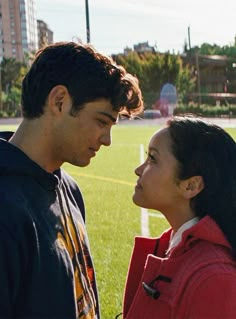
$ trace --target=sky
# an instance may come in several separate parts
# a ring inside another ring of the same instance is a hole
[[[96,49],[108,55],[122,53],[126,47],[133,48],[133,45],[142,42],[148,42],[150,46],[155,46],[156,50],[160,52],[182,53],[185,42],[189,43],[189,38],[191,47],[205,43],[222,45],[233,45],[235,40],[236,32],[236,0],[200,0],[196,1],[186,0],[89,0],[90,41]],[[86,21],[85,0],[35,0],[37,19],[43,20],[54,33],[54,42],[61,41],[77,41],[78,38],[83,42],[87,42],[86,31]]]

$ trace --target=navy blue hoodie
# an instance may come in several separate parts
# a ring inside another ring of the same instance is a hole
[[[52,319],[99,318],[98,302],[95,278],[84,222],[85,213],[83,200],[79,188],[71,177],[61,169],[52,174],[47,172],[29,158],[26,154],[4,139],[0,139],[0,318],[43,319]],[[8,139],[10,134],[5,133],[3,137]]]

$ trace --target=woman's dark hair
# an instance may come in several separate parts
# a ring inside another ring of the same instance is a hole
[[[232,137],[224,130],[220,127],[203,119],[189,115],[175,116],[168,121],[167,125],[171,136],[173,153],[179,164],[178,176],[181,180],[186,179],[192,176],[199,175],[203,177],[205,187],[197,196],[192,199],[191,205],[196,215],[201,218],[206,215],[211,216],[221,228],[236,253],[236,144]]]
[[[114,61],[109,57],[97,52],[90,44],[79,44],[72,42],[60,42],[42,48],[37,53],[29,71],[23,80],[22,89],[22,106],[23,116],[27,118],[36,118],[43,114],[46,101],[49,94],[53,87],[57,85],[64,85],[68,90],[73,102],[71,113],[73,115],[83,108],[83,104],[101,98],[106,98],[110,100],[114,110],[120,111],[124,110],[129,114],[142,112],[143,104],[142,97],[137,78],[126,72],[122,66],[116,65]]]

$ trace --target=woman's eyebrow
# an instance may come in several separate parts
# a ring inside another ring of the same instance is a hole
[[[159,152],[158,148],[154,147],[149,147],[148,151],[149,150],[150,151],[154,151],[159,154],[161,153]]]

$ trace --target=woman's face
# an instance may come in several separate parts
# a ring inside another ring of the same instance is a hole
[[[181,191],[181,181],[178,180],[177,173],[178,163],[171,150],[171,138],[167,127],[154,134],[149,143],[147,158],[143,164],[136,168],[135,172],[138,177],[137,183],[135,187],[135,191],[133,195],[133,200],[136,205],[146,208],[158,210],[164,214],[169,211],[177,211],[179,206],[183,200],[183,197]]]

